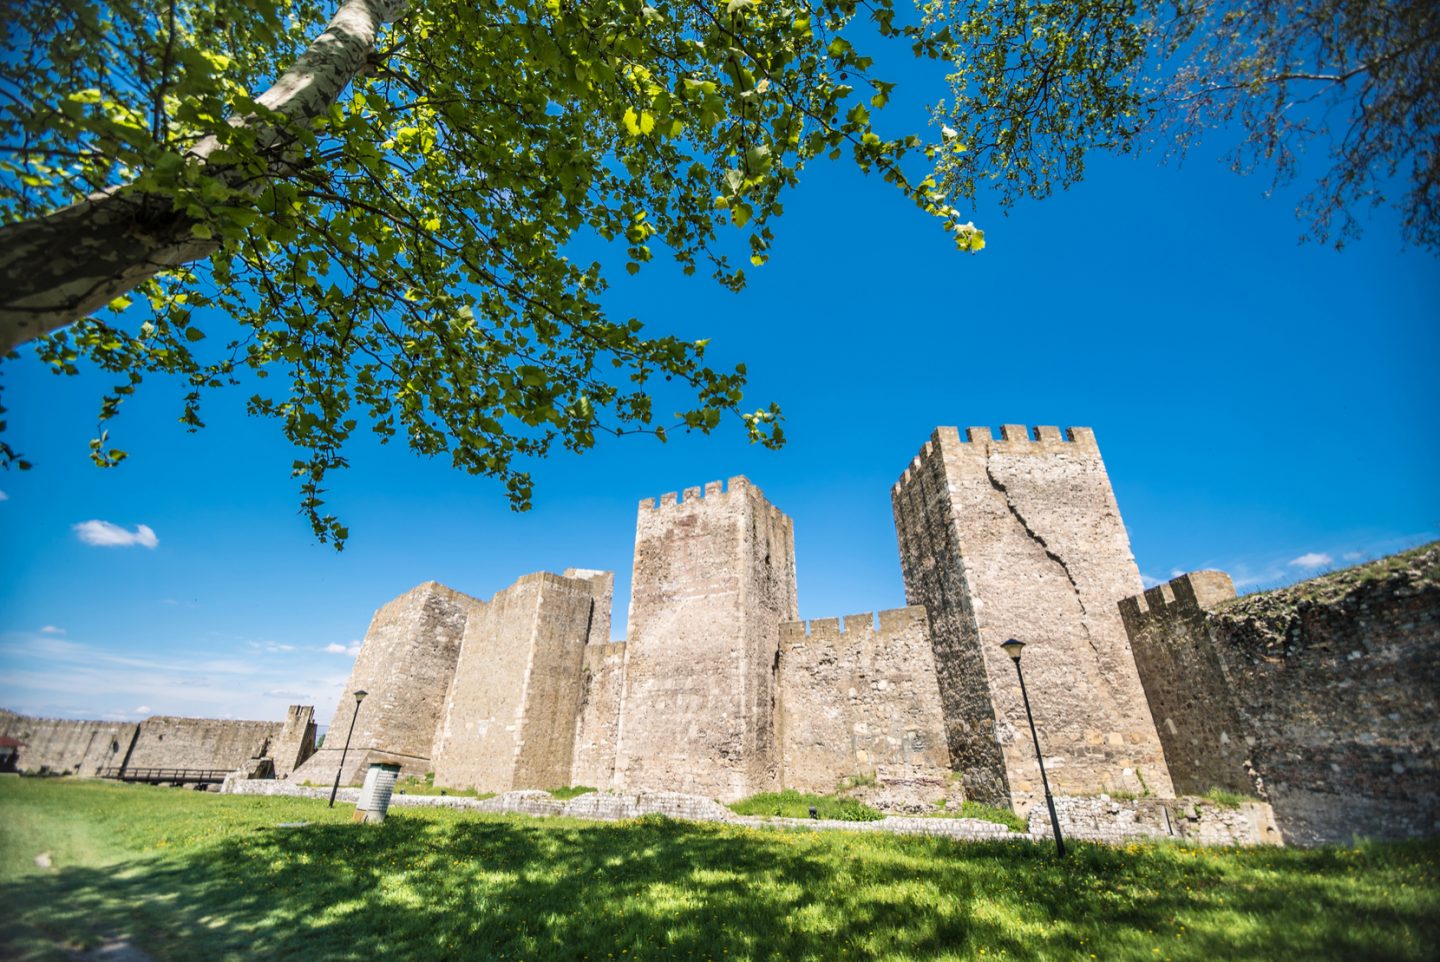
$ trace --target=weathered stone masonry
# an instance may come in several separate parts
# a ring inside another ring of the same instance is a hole
[[[1218,572],[1194,572],[1131,599],[1122,605],[1150,705],[1159,724],[1170,769],[1179,790],[1198,793],[1216,785],[1259,795],[1271,803],[1279,829],[1288,843],[1349,842],[1353,836],[1396,838],[1440,833],[1440,569],[1440,544],[1271,592],[1235,599],[1227,577]]]
[[[22,741],[18,766],[22,772],[93,776],[106,769],[180,769],[225,771],[242,770],[251,774],[287,774],[303,761],[314,746],[315,729],[310,706],[291,706],[285,722],[249,721],[163,716],[153,716],[135,724],[38,718],[0,711],[0,734]]]
[[[1060,795],[1116,791],[1173,796],[1161,749],[1116,604],[1140,589],[1140,578],[1098,448],[1090,430],[1004,425],[997,441],[988,428],[970,428],[963,441],[956,428],[938,428],[891,492],[908,602],[927,609],[953,767],[962,774],[968,797],[1027,811],[1041,788],[1013,664],[999,646],[1010,637],[1027,643],[1025,667],[1053,791]]]
[[[743,476],[639,502],[627,641],[611,642],[613,574],[585,569],[527,575],[484,602],[429,581],[382,607],[373,619],[321,751],[313,755],[313,711],[296,705],[284,725],[158,718],[136,725],[36,720],[0,713],[0,733],[28,740],[29,765],[85,774],[132,760],[167,767],[231,767],[329,786],[352,718],[358,719],[341,781],[355,785],[370,762],[397,762],[411,775],[433,770],[437,784],[516,794],[580,783],[617,792],[686,792],[727,801],[782,786],[827,793],[847,779],[888,810],[917,812],[957,799],[957,775],[967,797],[1035,813],[1040,784],[1013,664],[998,646],[1012,636],[1028,643],[1024,663],[1046,765],[1066,829],[1094,836],[1273,837],[1263,803],[1221,816],[1205,799],[1174,799],[1174,789],[1197,794],[1219,786],[1272,801],[1279,830],[1291,842],[1428,834],[1440,830],[1437,699],[1440,682],[1440,546],[1238,602],[1224,574],[1200,571],[1144,593],[1100,452],[1089,429],[1005,425],[998,441],[987,428],[939,428],[891,491],[908,608],[799,622],[792,522]],[[369,691],[357,717],[351,691]],[[1141,795],[1132,806],[1103,793]]]
[[[779,787],[780,781],[778,750],[774,732],[775,672],[780,623],[798,617],[792,524],[747,478],[735,477],[724,489],[719,482],[685,490],[682,498],[664,494],[658,507],[646,499],[639,508],[614,784],[651,787],[731,799]]]

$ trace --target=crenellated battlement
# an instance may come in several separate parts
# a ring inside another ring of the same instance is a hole
[[[984,457],[994,454],[1047,456],[1056,454],[1100,458],[1093,430],[1087,427],[1030,426],[1011,424],[1000,425],[998,439],[990,426],[969,427],[962,431],[955,427],[938,427],[891,489],[897,494],[931,457],[935,456],[943,449],[959,456]]]
[[[1122,618],[1130,631],[1133,642],[1136,630],[1156,621],[1190,616],[1235,597],[1234,585],[1226,572],[1215,570],[1202,570],[1182,575],[1148,589],[1141,594],[1124,598],[1118,603]]]
[[[787,622],[780,626],[781,645],[854,645],[874,639],[880,644],[918,628],[923,630],[926,625],[926,611],[921,605],[847,615],[842,618],[835,617]]]
[[[682,493],[668,492],[661,495],[658,501],[654,498],[646,498],[639,501],[638,505],[639,511],[658,510],[685,505],[691,505],[697,501],[706,501],[717,498],[724,499],[738,491],[742,492],[752,488],[759,494],[759,490],[745,475],[737,475],[723,482],[718,480],[707,482],[703,487],[697,486],[685,488]]]

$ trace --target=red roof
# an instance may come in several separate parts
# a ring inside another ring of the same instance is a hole
[[[10,737],[0,736],[0,748],[15,748],[22,747],[26,744]]]

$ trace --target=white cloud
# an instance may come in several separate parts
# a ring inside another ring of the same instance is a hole
[[[148,714],[153,710],[147,705],[141,705],[135,709],[135,714]]]
[[[1287,562],[1291,566],[1309,570],[1323,567],[1333,563],[1333,558],[1329,554],[1317,552],[1309,552]]]
[[[277,653],[294,651],[296,646],[279,643],[272,641],[250,641],[249,647],[269,653]]]
[[[127,547],[137,545],[152,549],[158,545],[158,539],[153,530],[147,525],[139,524],[133,532],[110,522],[99,520],[89,520],[72,526],[80,540],[88,545],[107,547]]]
[[[8,494],[2,490],[0,490],[0,503],[9,499]]]
[[[1166,579],[1156,578],[1142,572],[1141,575],[1142,585],[1145,589],[1149,589],[1165,583]]]
[[[65,629],[63,628],[52,625],[45,625],[40,630],[41,633],[54,635],[57,634],[65,634]]]
[[[346,645],[332,642],[326,645],[323,650],[328,653],[354,656],[358,654],[362,643],[358,640]]]

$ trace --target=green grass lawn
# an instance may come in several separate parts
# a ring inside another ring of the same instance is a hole
[[[1440,843],[1300,851],[1200,849],[1171,844],[1111,848],[1078,844],[1064,863],[1046,846],[1023,843],[958,844],[944,840],[843,832],[777,831],[648,819],[610,824],[422,809],[394,809],[384,826],[352,825],[350,808],[307,799],[210,795],[164,788],[0,778],[0,959],[67,959],[66,951],[123,935],[161,960],[293,959],[480,960],[961,960],[1291,960],[1434,959],[1440,942]],[[50,852],[53,869],[34,865],[39,852]]]

